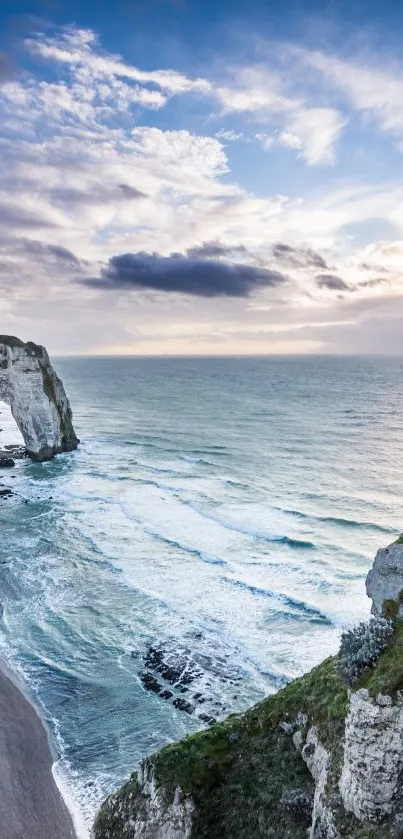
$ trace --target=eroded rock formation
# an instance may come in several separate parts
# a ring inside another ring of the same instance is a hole
[[[41,461],[50,459],[56,454],[76,449],[78,442],[72,423],[72,412],[62,382],[55,373],[45,348],[30,342],[25,343],[13,336],[0,336],[0,400],[10,405],[14,419],[24,439],[28,455],[34,460]]]

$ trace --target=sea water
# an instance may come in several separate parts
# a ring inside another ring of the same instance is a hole
[[[140,677],[150,644],[193,653],[203,665],[196,687],[216,719],[247,707],[336,651],[341,629],[368,616],[370,603],[365,595],[364,580],[377,548],[392,541],[403,527],[402,504],[403,446],[403,360],[383,358],[277,358],[183,359],[92,358],[55,360],[73,407],[75,427],[82,443],[77,451],[41,465],[19,460],[14,470],[2,471],[1,482],[16,493],[0,505],[0,653],[25,679],[53,733],[60,756],[54,773],[75,814],[80,835],[85,838],[99,802],[128,776],[146,754],[205,725],[199,718],[146,690]],[[0,405],[0,446],[10,432],[8,410]]]

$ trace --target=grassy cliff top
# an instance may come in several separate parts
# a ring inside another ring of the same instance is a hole
[[[341,837],[353,839],[389,839],[392,835],[388,826],[361,824],[341,807],[338,785],[343,758],[344,725],[348,704],[348,690],[340,675],[338,655],[327,659],[309,673],[289,683],[285,688],[261,702],[245,713],[230,716],[225,721],[169,746],[147,759],[146,766],[152,769],[167,801],[172,801],[176,787],[194,800],[195,808],[191,839],[305,839],[310,822],[314,783],[305,763],[293,743],[292,734],[297,715],[306,714],[308,720],[305,731],[313,725],[317,728],[319,739],[331,754],[331,768],[328,780],[329,792],[334,800],[334,811]],[[395,619],[395,631],[386,651],[380,656],[376,666],[363,674],[353,689],[366,687],[374,698],[380,692],[394,695],[403,685],[403,620]],[[126,835],[124,826],[133,816],[142,798],[135,773],[129,781],[100,812],[94,828],[95,839],[123,839]],[[305,728],[299,715],[298,728]]]
[[[24,346],[24,342],[22,341],[18,338],[14,336],[4,335],[0,335],[0,344],[3,344],[7,346],[14,347],[20,347]]]

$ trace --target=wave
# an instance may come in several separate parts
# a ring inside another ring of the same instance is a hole
[[[231,479],[227,479],[225,480],[224,481],[224,485],[232,487],[238,489],[250,491],[250,486],[247,484]]]
[[[221,581],[226,584],[249,591],[255,596],[264,597],[276,601],[276,600],[290,609],[296,610],[297,614],[292,616],[296,619],[298,612],[301,613],[301,618],[305,617],[312,621],[319,622],[323,624],[332,625],[332,623],[328,616],[315,607],[304,602],[284,594],[261,588],[255,585],[246,583],[240,580],[233,579],[226,577],[221,577]],[[287,617],[291,617],[290,613],[283,612]]]
[[[220,524],[226,529],[232,531],[242,533],[242,534],[267,541],[271,543],[273,542],[285,544],[293,548],[303,548],[311,550],[316,550],[316,545],[311,541],[278,533],[263,531],[252,526],[239,522],[235,522],[224,517],[204,512],[191,502],[183,500],[183,503],[195,511],[202,517]]]
[[[394,529],[372,522],[367,522],[354,519],[350,519],[340,516],[323,516],[315,514],[309,514],[301,511],[279,506],[275,506],[274,509],[301,519],[320,522],[326,524],[332,524],[354,528],[363,528],[382,533],[389,534],[395,533]]]
[[[200,558],[203,562],[224,567],[229,567],[229,564],[225,560],[206,553],[205,552],[189,546],[177,540],[162,535],[148,526],[142,525],[148,534],[158,541],[168,545],[178,550],[184,551],[186,553]]]

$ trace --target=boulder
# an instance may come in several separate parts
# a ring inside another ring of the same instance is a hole
[[[14,467],[15,463],[13,459],[8,457],[0,457],[0,468],[7,468]]]

